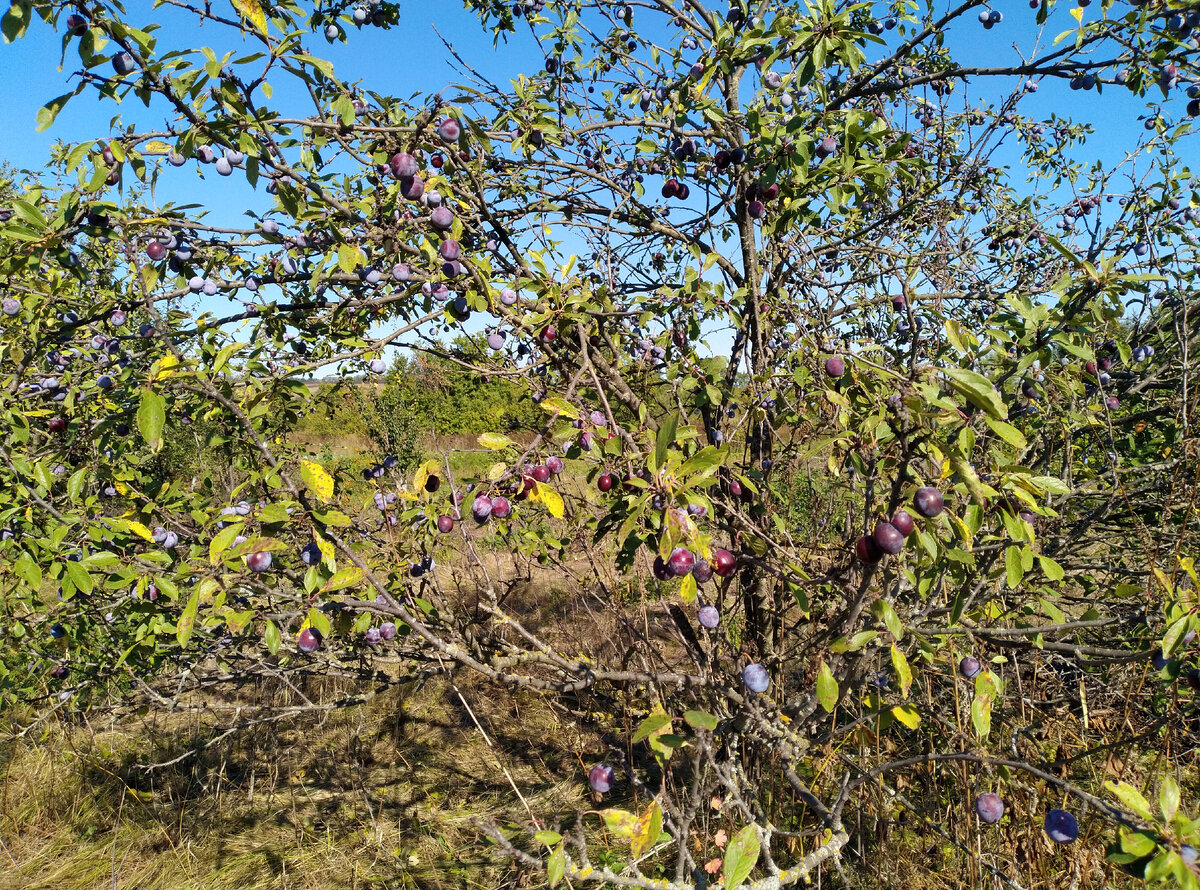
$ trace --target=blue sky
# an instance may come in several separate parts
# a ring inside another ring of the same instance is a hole
[[[458,0],[436,0],[422,3],[401,2],[401,26],[389,29],[347,27],[348,42],[327,43],[319,34],[308,37],[309,49],[333,62],[339,76],[375,91],[403,97],[438,92],[459,79],[433,26],[485,76],[504,86],[520,72],[535,73],[542,68],[543,54],[523,24],[496,48],[492,36]],[[61,37],[35,17],[26,38],[0,48],[0,105],[0,158],[22,168],[38,169],[55,139],[71,142],[108,135],[113,115],[119,113],[142,128],[160,127],[164,119],[132,99],[120,107],[98,102],[86,93],[71,101],[48,132],[37,134],[34,121],[40,105],[74,86],[69,76],[78,57],[70,48],[65,68],[60,71]],[[1121,88],[1109,87],[1102,93],[1068,91],[1064,82],[1044,82],[1039,92],[1022,99],[1021,112],[1043,119],[1055,114],[1093,123],[1097,134],[1078,155],[1112,164],[1145,134],[1140,118],[1161,98],[1157,91],[1142,100]],[[954,24],[946,42],[961,63],[985,66],[1009,65],[1032,54],[1035,47],[1048,48],[1058,34],[1076,26],[1065,3],[1053,11],[1046,26],[1039,30],[1025,0],[999,0],[991,5],[1005,13],[1005,21],[987,31],[970,15]],[[162,202],[202,200],[213,212],[212,222],[235,224],[246,209],[268,207],[269,198],[237,175],[222,180],[209,169],[198,194],[198,170],[191,164],[163,176],[157,195]],[[189,17],[170,7],[155,9],[134,0],[129,18],[136,25],[158,22],[160,44],[179,48],[206,45],[206,33]],[[1018,87],[1023,77],[981,79],[968,87],[974,102],[998,100]],[[995,158],[1003,163],[1016,163],[1020,156],[1005,147]],[[279,80],[274,102],[286,105],[289,98],[284,81]],[[1171,104],[1170,115],[1177,119],[1184,106],[1181,89]],[[213,0],[217,11],[232,14],[227,0]],[[1088,19],[1101,14],[1097,2],[1083,12]],[[211,39],[229,41],[229,31],[221,28]],[[897,32],[884,32],[893,47],[898,41]],[[868,56],[878,58],[883,49],[871,47]],[[1024,175],[1014,170],[1014,183],[1022,182]],[[312,109],[293,105],[305,114]]]
[[[312,49],[332,61],[340,77],[362,80],[365,87],[399,96],[434,92],[457,80],[434,26],[482,73],[504,85],[520,71],[537,72],[543,56],[524,27],[496,49],[474,16],[453,0],[401,4],[401,26],[391,29],[349,28],[349,41],[329,44],[315,34],[309,41]],[[35,115],[43,103],[69,89],[74,51],[68,51],[66,67],[60,71],[61,38],[35,17],[26,38],[0,48],[0,103],[0,157],[19,167],[35,169],[41,165],[53,140],[75,141],[106,135],[115,108],[109,103],[99,103],[85,94],[71,101],[48,132],[35,133]],[[1035,116],[1064,115],[1092,122],[1100,135],[1087,152],[1111,161],[1119,147],[1129,145],[1141,135],[1140,117],[1151,103],[1111,86],[1103,92],[1068,92],[1057,85],[1046,84],[1040,92],[1022,101],[1022,108]],[[1037,43],[1047,48],[1058,33],[1075,25],[1063,4],[1040,32],[1025,1],[993,3],[1006,14],[1004,22],[987,32],[971,18],[955,24],[949,43],[965,64],[1010,65],[1016,58],[1014,44],[1027,55]],[[163,26],[159,34],[162,44],[202,46],[205,34],[175,9],[164,7],[151,11],[135,1],[130,18],[136,23],[157,22]],[[127,102],[120,111],[138,124],[152,126],[161,121],[137,103]],[[991,99],[1020,82],[1013,78],[988,84]],[[1085,10],[1085,15],[1099,15],[1098,2]],[[896,32],[886,32],[893,45]]]

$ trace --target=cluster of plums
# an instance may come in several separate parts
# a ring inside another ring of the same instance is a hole
[[[1076,817],[1065,809],[1053,808],[1047,811],[1043,821],[1043,829],[1053,842],[1060,844],[1070,844],[1078,838],[1079,828]],[[976,797],[974,807],[979,820],[986,824],[998,824],[1005,813],[1005,806],[1001,797],[993,792],[985,792]]]
[[[660,556],[655,557],[652,568],[655,578],[663,582],[690,575],[699,583],[706,583],[714,574],[722,577],[729,577],[737,567],[737,559],[733,553],[723,548],[713,549],[711,562],[695,555],[687,548],[680,547],[674,549],[666,561]]]
[[[915,530],[915,522],[911,514],[900,508],[889,520],[879,520],[871,535],[863,535],[855,542],[855,555],[864,563],[873,564],[878,562],[886,555],[899,555],[906,540]],[[926,518],[934,518],[944,511],[944,500],[940,490],[931,486],[924,486],[914,493],[913,506],[917,513]]]

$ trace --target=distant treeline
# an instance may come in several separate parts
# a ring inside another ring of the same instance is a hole
[[[410,357],[398,357],[383,379],[321,383],[317,388],[310,412],[301,418],[294,432],[302,436],[315,438],[360,437],[376,441],[380,448],[399,457],[403,464],[419,460],[418,442],[434,434],[441,436],[501,432],[537,426],[541,415],[525,384],[502,378],[484,379],[481,375],[464,369],[445,359],[420,353]]]

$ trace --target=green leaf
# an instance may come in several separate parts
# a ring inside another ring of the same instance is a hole
[[[557,397],[549,397],[542,400],[539,404],[545,410],[551,413],[558,413],[566,417],[573,419],[578,419],[579,414],[574,405],[564,399]]]
[[[69,500],[77,501],[82,493],[83,489],[88,473],[87,468],[81,468],[74,473],[69,479],[67,488]]]
[[[1009,444],[1020,450],[1024,450],[1027,446],[1027,440],[1021,431],[1007,422],[988,417],[984,419],[988,426],[1002,439]]]
[[[660,712],[652,714],[643,720],[632,739],[632,743],[636,743],[648,737],[654,732],[663,728],[671,723],[671,717],[665,713]]]
[[[822,662],[816,681],[816,688],[819,702],[826,712],[832,713],[836,707],[838,701],[839,691],[838,685],[827,663]]]
[[[744,883],[757,863],[760,852],[760,842],[755,825],[748,825],[731,840],[726,849],[724,858],[725,890],[733,890]]]
[[[1114,782],[1109,780],[1104,783],[1104,788],[1111,793],[1129,810],[1147,822],[1153,823],[1155,821],[1149,803],[1139,790],[1127,782]]]
[[[1005,556],[1006,578],[1008,586],[1013,589],[1018,589],[1024,575],[1024,570],[1020,547],[1016,545],[1011,545],[1006,549]]]
[[[946,368],[945,372],[950,379],[951,387],[960,395],[995,419],[1006,419],[1007,409],[1000,394],[986,377],[974,371],[961,368]]]
[[[67,560],[66,567],[68,576],[79,592],[86,594],[91,593],[94,588],[94,581],[86,568],[78,562]]]
[[[675,442],[679,419],[679,412],[673,412],[660,427],[657,436],[655,450],[655,467],[656,471],[665,465],[667,453],[671,444]]]
[[[685,722],[694,729],[701,730],[711,731],[715,730],[719,723],[718,718],[708,713],[695,710],[688,710],[684,715]]]
[[[351,566],[338,570],[325,584],[321,591],[327,593],[358,585],[362,582],[365,577],[364,571],[356,566]]]
[[[276,624],[272,620],[268,619],[264,635],[264,641],[270,654],[274,655],[278,652],[281,642],[281,634]]]
[[[1038,558],[1042,571],[1050,581],[1055,582],[1061,581],[1065,576],[1063,568],[1054,560],[1050,557],[1039,555]]]
[[[564,843],[560,843],[551,855],[547,864],[547,878],[549,887],[554,888],[560,883],[565,874],[566,866],[566,856],[564,847]]]
[[[534,836],[535,841],[548,846],[552,846],[558,843],[562,840],[562,835],[556,831],[548,830],[543,830],[536,833]]]
[[[871,605],[871,610],[875,617],[882,621],[889,632],[896,641],[902,640],[904,635],[904,627],[891,604],[884,600],[878,599]]]
[[[692,575],[686,575],[681,583],[680,592],[681,597],[684,602],[689,604],[695,601],[698,591],[697,583]]]
[[[267,17],[259,0],[231,0],[234,6],[246,22],[250,23],[260,34],[267,35]]]
[[[971,708],[971,719],[976,732],[981,739],[986,738],[990,731],[992,696],[985,694],[981,694],[977,692],[972,701]]]
[[[1160,810],[1163,816],[1163,820],[1168,823],[1173,822],[1178,811],[1180,800],[1180,788],[1173,776],[1167,775],[1163,778],[1159,793]]]
[[[627,838],[631,837],[637,822],[637,817],[627,811],[614,808],[604,809],[599,813],[603,819],[608,830],[619,836]]]
[[[142,393],[137,414],[137,423],[139,431],[153,453],[158,453],[163,445],[163,429],[165,422],[165,406],[163,398],[151,390],[147,390]]]
[[[356,246],[348,243],[342,243],[338,249],[338,266],[345,274],[352,274],[361,266],[366,265],[366,257],[362,250]]]
[[[242,522],[234,522],[218,532],[210,543],[209,552],[210,563],[215,566],[221,561],[222,554],[232,545],[234,540],[241,532],[244,526]]]
[[[916,709],[909,705],[896,705],[891,708],[891,713],[895,719],[905,726],[910,729],[915,729],[919,726],[921,719],[919,714]]]
[[[200,595],[200,586],[198,585],[193,588],[183,612],[178,620],[176,634],[180,647],[185,648],[192,633],[197,615]]]
[[[903,652],[894,643],[891,648],[891,661],[901,688],[903,698],[907,698],[913,681],[911,669]]]
[[[656,799],[642,814],[638,819],[630,838],[631,850],[632,857],[637,859],[653,847],[661,835],[663,813],[660,805]]]
[[[73,96],[73,92],[56,97],[39,109],[36,115],[36,132],[40,133],[50,128],[61,110]]]
[[[43,574],[41,569],[29,555],[24,553],[14,562],[14,568],[17,574],[30,589],[37,590],[41,586],[43,579]]]

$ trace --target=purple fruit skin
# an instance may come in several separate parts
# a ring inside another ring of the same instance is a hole
[[[861,561],[868,564],[873,564],[879,562],[883,555],[883,552],[872,536],[867,535],[863,535],[856,540],[855,547],[855,555]]]
[[[895,512],[890,523],[897,528],[905,538],[909,537],[915,529],[915,523],[912,516],[906,511],[902,509]]]
[[[487,519],[491,514],[493,510],[493,504],[492,499],[485,495],[480,495],[473,500],[471,511],[476,520],[481,522]]]
[[[262,572],[266,571],[271,567],[272,561],[272,555],[270,551],[250,553],[246,559],[248,568],[255,572]]]
[[[709,629],[714,629],[718,626],[720,617],[718,610],[713,606],[707,605],[700,608],[698,615],[698,620],[702,627]]]
[[[713,558],[711,561],[711,566],[714,573],[722,577],[727,577],[732,575],[737,565],[737,559],[735,555],[727,550],[718,548],[713,551]]]
[[[705,583],[711,579],[714,573],[711,565],[704,558],[697,558],[692,570],[692,577],[699,583]]]
[[[876,524],[872,537],[881,550],[895,556],[901,552],[904,542],[904,534],[890,522],[881,521]]]
[[[590,769],[588,775],[589,785],[593,791],[601,794],[606,793],[611,790],[614,777],[614,772],[612,768],[604,764],[597,764]]]
[[[668,563],[659,556],[655,556],[652,566],[652,571],[656,579],[660,581],[668,581],[675,577],[673,570]]]
[[[977,658],[970,656],[966,656],[959,662],[959,672],[965,679],[974,679],[981,671],[981,663]]]
[[[385,640],[389,640],[394,639],[397,633],[396,627],[393,622],[385,622],[380,627],[380,631],[381,637]]]
[[[927,518],[932,518],[940,515],[944,508],[944,500],[940,492],[934,487],[927,486],[918,489],[914,495],[913,503],[918,513]]]
[[[448,515],[444,514],[438,517],[437,523],[438,531],[444,534],[451,532],[454,527],[454,518]]]
[[[1069,844],[1078,838],[1078,824],[1076,818],[1070,813],[1061,809],[1055,808],[1048,811],[1044,820],[1044,830],[1053,842],[1060,844]]]
[[[825,370],[828,375],[832,377],[839,378],[845,373],[845,364],[843,359],[835,356],[826,360],[825,365]]]
[[[298,642],[298,648],[303,652],[310,653],[315,651],[320,645],[321,641],[321,637],[319,632],[312,628],[306,628],[299,633]]]
[[[999,822],[1003,815],[1005,807],[1003,801],[998,794],[987,792],[978,796],[975,801],[975,811],[981,821],[987,824],[995,824]]]
[[[669,566],[674,574],[678,577],[682,577],[691,573],[694,567],[695,561],[691,552],[685,548],[676,548],[672,553],[668,561]]]
[[[753,663],[746,666],[743,672],[743,680],[745,685],[751,692],[758,693],[764,693],[769,686],[769,677],[765,668],[761,664]]]
[[[492,515],[499,519],[507,518],[511,513],[511,505],[508,499],[504,497],[497,497],[492,500]]]

